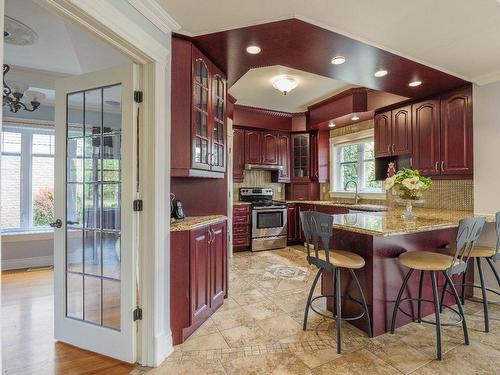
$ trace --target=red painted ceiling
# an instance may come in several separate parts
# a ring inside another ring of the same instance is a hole
[[[264,66],[281,65],[336,79],[349,83],[412,98],[424,97],[466,85],[468,82],[456,77],[394,54],[297,19],[280,21],[198,36],[194,38],[195,44],[203,51],[221,68],[227,73],[229,86],[233,84],[250,69]],[[246,52],[247,45],[259,45],[262,50],[260,54],[252,55]],[[338,55],[346,56],[347,62],[341,65],[331,65],[331,59]],[[380,69],[388,70],[389,74],[381,78],[374,77],[373,73]],[[418,87],[409,87],[408,82],[419,78],[423,83]]]

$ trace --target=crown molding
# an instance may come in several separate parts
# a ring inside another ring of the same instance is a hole
[[[251,112],[257,113],[268,116],[282,117],[291,118],[294,114],[287,112],[274,110],[262,108],[243,105],[235,104],[235,107],[234,105],[235,110]]]
[[[154,25],[160,30],[166,34],[167,34],[173,31],[177,31],[181,29],[181,25],[176,22],[167,12],[164,8],[159,5],[156,0],[128,0],[129,4],[133,6],[137,10],[144,16]]]

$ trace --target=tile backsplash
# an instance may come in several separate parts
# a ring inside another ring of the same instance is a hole
[[[281,183],[273,183],[271,179],[271,171],[261,170],[244,170],[244,181],[241,183],[233,183],[233,201],[239,201],[239,187],[271,187],[273,190],[273,199],[280,200],[285,200],[285,184]]]

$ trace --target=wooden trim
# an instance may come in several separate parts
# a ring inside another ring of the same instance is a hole
[[[176,22],[165,10],[165,9],[158,4],[156,0],[128,0],[129,3],[135,8],[153,24],[160,30],[166,34],[170,33],[172,31],[177,31],[181,29],[181,25]]]
[[[361,94],[368,94],[368,89],[363,87],[354,87],[356,88],[351,88],[343,91],[328,98],[314,104],[308,107],[309,112],[310,111],[319,108],[325,105],[330,104],[338,100],[352,95],[353,96]]]
[[[262,108],[243,105],[237,104],[235,104],[234,109],[237,110],[244,111],[248,111],[256,113],[260,115],[270,116],[283,117],[292,118],[293,114],[288,112],[273,110]]]

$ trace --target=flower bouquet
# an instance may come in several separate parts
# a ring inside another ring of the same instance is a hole
[[[384,185],[386,190],[395,189],[400,198],[406,202],[406,210],[402,216],[405,219],[412,220],[416,218],[416,217],[412,210],[412,202],[421,199],[422,195],[432,184],[431,179],[421,176],[418,170],[408,169],[398,171],[394,176],[386,178]]]

